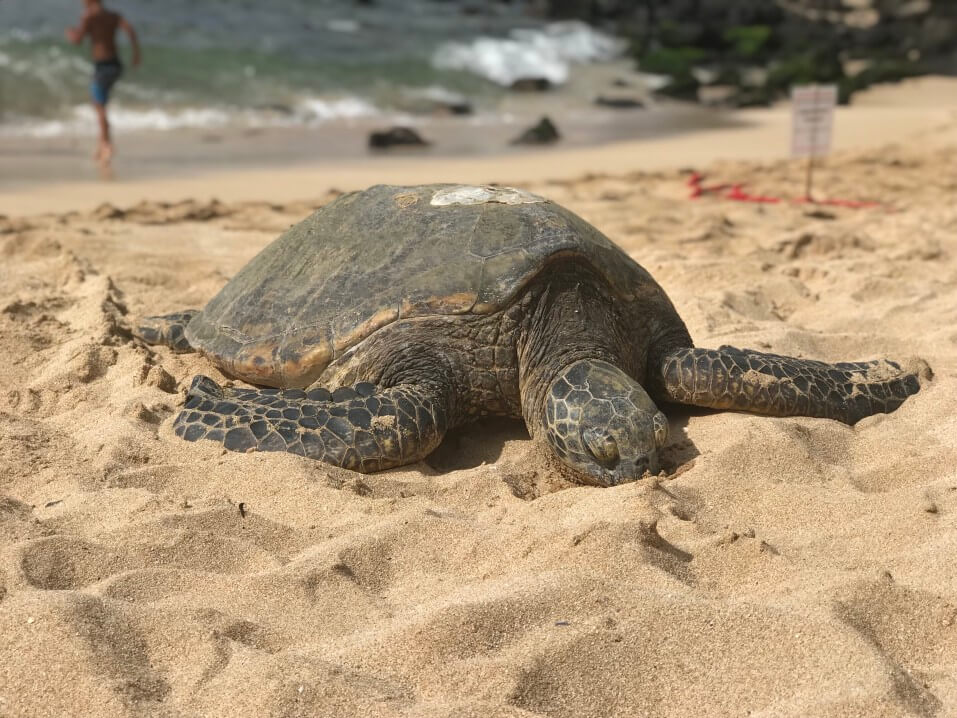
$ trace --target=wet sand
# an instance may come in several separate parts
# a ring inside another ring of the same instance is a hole
[[[492,111],[485,107],[468,116],[408,114],[329,120],[313,126],[283,126],[184,128],[169,131],[115,130],[116,151],[113,179],[122,184],[188,176],[229,175],[257,170],[281,176],[280,170],[288,168],[315,173],[324,170],[334,171],[340,164],[388,164],[391,157],[414,161],[511,157],[520,158],[536,148],[511,144],[514,139],[545,116],[553,118],[561,137],[549,150],[583,149],[630,140],[646,140],[743,124],[733,113],[718,113],[687,103],[649,100],[636,88],[627,95],[649,103],[645,108],[615,109],[598,107],[562,93],[514,93]],[[5,136],[0,126],[0,165],[8,170],[0,174],[0,194],[10,190],[29,189],[52,182],[102,185],[89,159],[96,143],[94,134],[69,133],[50,137]],[[369,134],[397,125],[415,129],[428,146],[395,148],[387,152],[368,149]]]
[[[288,185],[247,184],[255,172],[211,188],[208,177],[111,185],[104,206],[78,184],[4,197],[0,232],[0,635],[0,715],[329,716],[947,716],[957,712],[957,284],[957,123],[935,108],[929,130],[839,152],[816,174],[819,195],[881,202],[878,208],[738,203],[710,195],[691,201],[684,161],[694,156],[709,185],[742,182],[757,195],[799,196],[803,169],[761,143],[782,129],[773,110],[733,147],[703,133],[644,146],[641,171],[605,147],[517,162],[449,160],[434,179],[512,182],[566,205],[600,228],[649,270],[669,293],[699,346],[730,344],[831,361],[919,357],[930,363],[935,377],[893,414],[867,418],[854,427],[804,417],[779,419],[669,407],[671,438],[663,458],[666,475],[611,489],[572,486],[551,475],[519,423],[493,420],[455,433],[427,462],[367,477],[290,455],[229,453],[210,443],[186,444],[172,434],[171,423],[193,374],[223,379],[202,357],[141,345],[128,333],[135,316],[203,305],[261,246],[335,194],[369,177],[362,168],[285,175]],[[436,168],[396,159],[380,180],[418,182]],[[881,110],[859,123],[880,127]]]

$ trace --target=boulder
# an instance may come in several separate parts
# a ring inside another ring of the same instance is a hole
[[[549,90],[552,86],[550,81],[546,78],[540,77],[525,77],[514,80],[509,88],[514,91],[525,92],[540,92]]]
[[[537,124],[527,129],[520,135],[512,140],[511,144],[550,144],[555,142],[560,139],[560,134],[552,121],[545,115]]]
[[[396,126],[383,131],[375,131],[369,134],[369,147],[375,149],[386,149],[399,146],[410,147],[421,147],[428,146],[430,143],[425,140],[412,128],[399,126]]]
[[[608,96],[600,95],[593,100],[595,105],[617,109],[641,109],[645,107],[645,103],[641,100],[637,98],[628,96]]]

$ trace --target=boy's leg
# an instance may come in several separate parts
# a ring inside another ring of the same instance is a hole
[[[94,101],[93,106],[97,116],[99,127],[99,142],[95,157],[97,161],[103,164],[109,164],[111,159],[113,150],[110,137],[110,128],[105,104],[100,104]]]
[[[106,106],[108,102],[111,89],[122,73],[122,66],[117,62],[96,64],[91,89],[92,103],[97,116],[100,135],[98,148],[94,158],[103,166],[109,165],[113,152],[110,134],[110,129]]]

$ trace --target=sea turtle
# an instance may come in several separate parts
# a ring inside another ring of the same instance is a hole
[[[448,430],[483,415],[522,416],[532,437],[544,443],[580,480],[611,486],[659,471],[658,452],[667,440],[668,422],[656,403],[671,402],[768,414],[824,417],[852,424],[871,414],[892,411],[919,388],[920,362],[908,367],[886,360],[831,364],[723,346],[715,350],[696,348],[669,298],[650,274],[590,224],[557,204],[520,189],[492,186],[433,185],[409,187],[381,185],[340,197],[283,234],[243,267],[203,309],[144,319],[135,334],[149,343],[202,352],[225,373],[261,388],[224,388],[206,376],[196,376],[173,427],[185,440],[213,439],[231,450],[287,451],[358,471],[371,472],[422,460],[439,445]]]

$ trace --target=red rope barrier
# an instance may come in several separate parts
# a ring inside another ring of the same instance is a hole
[[[704,178],[703,173],[693,172],[687,183],[691,190],[690,199],[697,199],[705,195],[717,195],[722,198],[734,201],[771,204],[787,201],[782,198],[764,195],[752,194],[744,190],[743,184],[718,184],[707,186],[703,184]],[[858,209],[879,207],[882,203],[871,201],[862,201],[838,199],[828,199],[820,200],[807,197],[788,200],[795,203],[805,203],[819,205],[835,206]]]

